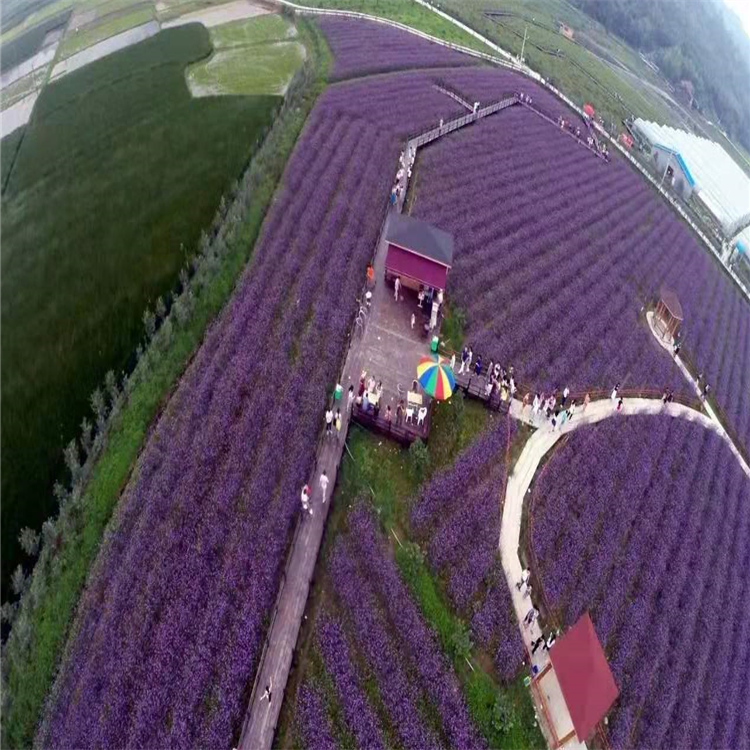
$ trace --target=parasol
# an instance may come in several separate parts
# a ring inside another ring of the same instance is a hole
[[[418,381],[425,392],[438,400],[446,400],[451,396],[455,388],[455,380],[453,372],[447,362],[438,355],[421,357],[417,370]]]

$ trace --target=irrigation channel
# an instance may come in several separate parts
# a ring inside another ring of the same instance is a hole
[[[301,514],[297,521],[245,715],[238,745],[239,750],[270,750],[272,745],[304,612],[342,457],[350,420],[344,401],[342,412],[342,429],[339,439],[328,439],[322,433],[317,446],[315,472],[311,478],[313,515]],[[500,536],[502,561],[524,642],[529,650],[532,637],[537,637],[537,627],[524,628],[522,622],[529,605],[514,585],[521,575],[521,563],[518,555],[524,497],[540,461],[562,436],[582,425],[596,422],[615,414],[608,398],[590,402],[587,410],[556,432],[541,426],[528,441],[508,480]],[[403,151],[408,153],[486,117],[520,103],[558,129],[556,123],[513,93],[483,107],[471,105],[460,93],[441,83],[435,87],[463,105],[470,112],[408,138]],[[552,747],[573,725],[559,687],[553,676],[546,679],[544,690],[532,682],[532,696],[546,736]],[[624,415],[657,413],[664,410],[672,416],[701,422],[727,440],[749,477],[750,470],[737,448],[714,414],[707,416],[692,406],[676,403],[664,407],[659,398],[626,398]],[[364,365],[372,355],[374,332],[369,337],[367,329],[362,336],[352,335],[339,380],[346,392],[350,384],[357,384]],[[403,210],[408,188],[408,170],[403,169],[399,199],[386,212],[372,262],[378,279],[383,279],[387,247],[385,239],[390,216]],[[374,287],[367,327],[373,331],[391,293],[383,282]],[[424,352],[418,343],[411,351],[402,340],[387,354],[394,359],[409,357],[411,362]],[[510,415],[533,426],[530,408],[515,399],[510,406]],[[457,382],[469,397],[485,400],[483,389],[471,387],[470,377],[458,377]],[[325,503],[317,479],[325,471],[331,487]],[[546,658],[541,652],[529,661],[543,670]],[[685,368],[681,368],[699,395],[700,390]],[[585,747],[584,743],[568,743],[567,748]],[[589,148],[584,141],[577,139],[583,148]]]

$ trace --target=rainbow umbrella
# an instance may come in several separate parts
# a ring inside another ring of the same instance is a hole
[[[451,396],[455,388],[455,380],[453,372],[447,362],[438,355],[422,357],[417,367],[417,378],[424,391],[429,395],[439,400],[446,400]]]

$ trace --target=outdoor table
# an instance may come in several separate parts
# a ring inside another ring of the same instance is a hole
[[[421,406],[423,403],[423,398],[421,394],[411,391],[407,391],[407,403],[411,406]]]
[[[368,391],[367,396],[369,403],[373,406],[377,405],[380,397],[378,393],[373,391]]]

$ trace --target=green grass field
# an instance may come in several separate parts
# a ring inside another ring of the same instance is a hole
[[[88,397],[109,369],[122,370],[142,335],[141,317],[144,309],[172,287],[188,253],[194,252],[201,230],[210,225],[221,196],[246,165],[260,131],[269,123],[277,97],[239,97],[192,99],[184,82],[185,65],[210,53],[210,39],[204,27],[193,25],[168,31],[90,65],[48,86],[43,92],[22,141],[2,199],[2,538],[3,600],[11,572],[21,559],[16,537],[22,526],[38,527],[54,510],[51,486],[62,470],[61,451],[88,411]],[[11,153],[15,138],[2,148]]]
[[[283,95],[290,80],[304,60],[305,46],[294,40],[295,27],[279,15],[271,14],[219,26],[210,30],[215,53],[207,60],[201,61],[189,67],[187,74],[188,85],[195,96],[221,95],[257,95],[268,94]]]
[[[140,8],[131,12],[117,13],[99,23],[93,23],[82,28],[77,33],[75,29],[69,28],[58,50],[58,59],[64,59],[101,41],[148,22],[154,19],[154,13],[152,8]]]
[[[48,66],[36,69],[32,73],[17,80],[0,90],[0,110],[6,109],[41,87],[45,82]]]

